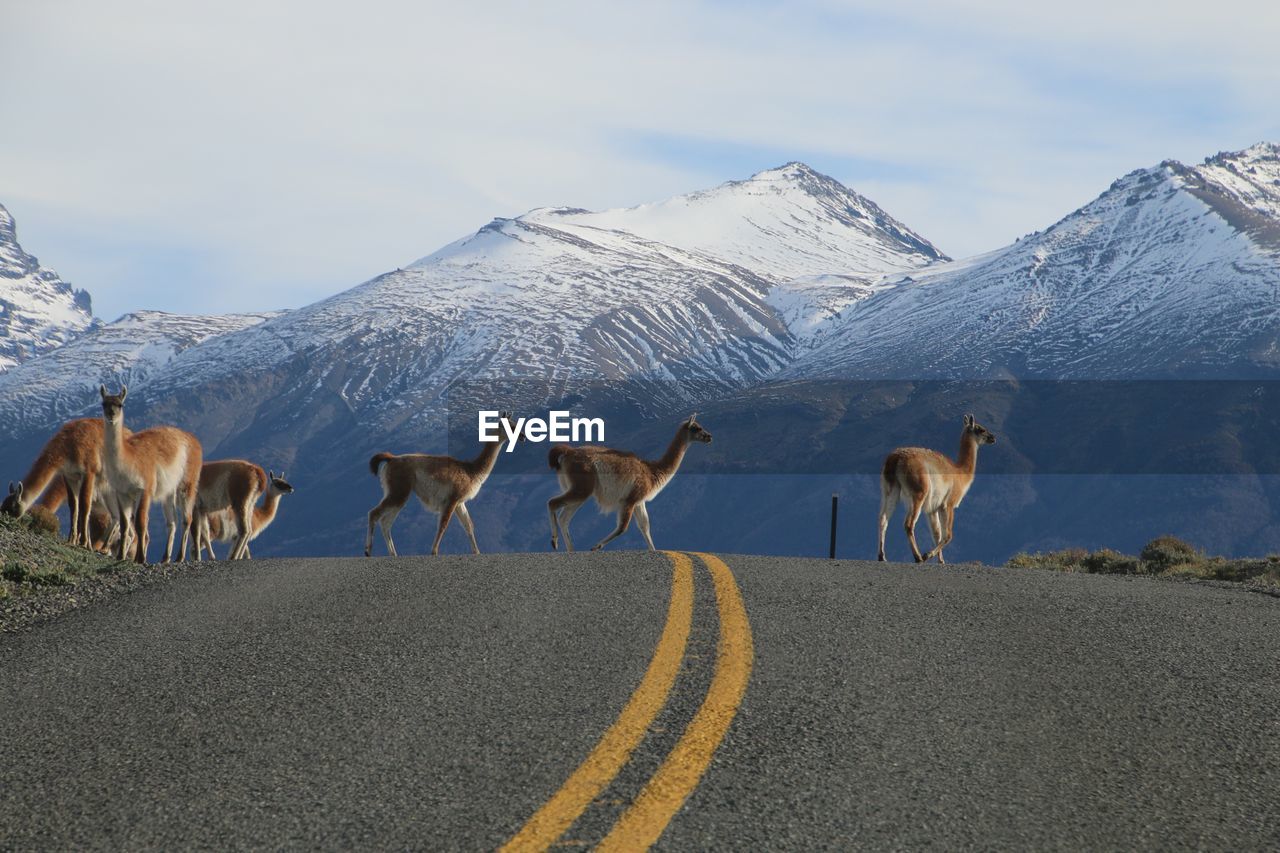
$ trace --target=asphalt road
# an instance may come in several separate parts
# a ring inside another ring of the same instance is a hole
[[[1274,793],[1280,789],[1280,600],[1236,589],[1127,578],[966,567],[921,567],[723,555],[724,572],[699,559],[686,563],[692,596],[682,599],[678,561],[662,554],[614,553],[386,559],[268,560],[209,566],[0,640],[0,849],[225,849],[236,848],[493,849],[558,809],[567,824],[550,838],[568,848],[621,838],[623,824],[657,834],[659,849],[1106,848],[1276,848],[1280,843]]]

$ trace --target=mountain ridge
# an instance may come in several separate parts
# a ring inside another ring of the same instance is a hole
[[[865,299],[857,301],[817,348],[786,369],[786,376],[845,376],[865,378],[1154,378],[1164,376],[1243,378],[1279,368],[1280,266],[1271,243],[1273,229],[1280,229],[1280,157],[1268,143],[1231,154],[1219,154],[1194,168],[1170,161],[1123,175],[1092,201],[1045,228],[991,253],[882,279]]]

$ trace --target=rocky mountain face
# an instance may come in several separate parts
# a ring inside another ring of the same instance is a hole
[[[18,242],[14,219],[6,208],[0,205],[0,372],[60,346],[95,325],[90,296],[86,291],[74,289],[51,270],[41,266],[37,258],[27,253]]]
[[[1280,460],[1259,447],[1280,415],[1268,408],[1280,329],[1280,148],[1261,145],[1189,167],[1171,161],[1123,176],[1091,203],[1007,248],[955,262],[868,200],[798,163],[650,206],[599,212],[554,208],[496,221],[429,256],[331,298],[282,315],[235,318],[214,332],[150,350],[148,331],[120,329],[120,350],[94,334],[0,377],[0,416],[15,424],[0,462],[17,471],[59,419],[94,410],[96,385],[132,370],[129,423],[177,423],[200,436],[211,458],[243,455],[288,472],[298,488],[260,553],[355,553],[363,538],[363,514],[380,496],[365,463],[375,450],[474,453],[474,407],[565,408],[609,416],[609,443],[657,456],[678,417],[695,408],[717,441],[693,452],[652,513],[659,545],[789,553],[822,551],[830,491],[862,522],[844,530],[858,553],[871,552],[879,459],[898,443],[953,449],[961,413],[974,410],[1002,439],[982,457],[986,478],[966,502],[953,558],[1003,559],[1014,549],[1073,544],[1133,547],[1132,539],[1173,530],[1225,551],[1280,547],[1280,529],[1270,518]],[[545,548],[546,500],[556,492],[540,444],[504,454],[475,514],[482,548]],[[424,547],[435,527],[417,522],[415,510],[396,530],[402,550]],[[1222,419],[1175,417],[1211,397]],[[1214,380],[1202,394],[1188,384],[1157,385],[1146,380]],[[583,542],[606,524],[582,514]]]

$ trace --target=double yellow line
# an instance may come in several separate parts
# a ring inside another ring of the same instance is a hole
[[[740,706],[750,675],[753,659],[751,631],[742,598],[731,571],[723,561],[709,554],[695,554],[711,573],[720,617],[720,632],[715,672],[703,702],[674,748],[599,845],[603,851],[646,849],[656,841],[701,780]],[[620,715],[572,775],[501,850],[506,851],[546,850],[558,840],[622,770],[669,698],[687,646],[693,611],[693,562],[688,554],[664,551],[673,563],[673,583],[666,624],[646,673]]]

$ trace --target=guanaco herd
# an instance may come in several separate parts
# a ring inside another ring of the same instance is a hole
[[[186,559],[189,546],[196,561],[206,552],[214,559],[213,541],[232,543],[229,559],[250,558],[249,544],[275,520],[280,498],[294,489],[284,478],[241,459],[204,462],[201,443],[191,434],[172,426],[157,426],[133,433],[123,425],[127,385],[116,395],[100,387],[103,418],[81,418],[65,423],[46,444],[24,479],[10,485],[0,512],[20,517],[35,503],[54,513],[67,502],[70,518],[69,542],[144,564],[149,544],[148,519],[152,503],[160,503],[166,522],[165,562]],[[547,459],[563,491],[548,502],[552,549],[574,550],[568,526],[581,505],[593,498],[602,511],[616,513],[616,528],[591,548],[595,552],[627,531],[633,517],[650,551],[655,549],[646,505],[674,478],[691,443],[710,443],[713,436],[696,421],[696,412],[681,422],[664,454],[654,461],[604,446],[553,445]],[[970,415],[965,415],[957,460],[923,447],[897,448],[886,457],[882,469],[878,560],[885,561],[884,542],[889,519],[899,501],[906,507],[905,531],[915,562],[944,561],[943,550],[953,539],[954,514],[974,480],[978,448],[997,439]],[[483,444],[479,454],[468,461],[440,455],[375,453],[368,465],[381,484],[383,497],[369,513],[364,555],[372,555],[374,528],[379,527],[390,556],[398,555],[390,529],[411,495],[439,517],[431,552],[435,556],[452,517],[457,516],[475,554],[480,553],[467,503],[476,496],[492,472],[506,437]],[[935,547],[922,554],[913,532],[921,514],[927,517]],[[512,413],[499,415],[511,435]],[[182,534],[178,551],[173,550],[179,522]]]
[[[213,541],[235,542],[230,553],[232,560],[250,556],[248,544],[274,520],[280,497],[294,490],[281,473],[279,477],[246,460],[226,460],[204,463],[201,443],[191,434],[172,426],[157,426],[133,433],[123,424],[127,386],[114,396],[100,386],[103,418],[81,418],[67,422],[50,438],[22,481],[9,484],[9,494],[0,506],[0,512],[20,517],[35,503],[54,513],[66,502],[70,517],[70,543],[145,564],[149,543],[149,515],[152,502],[160,503],[166,520],[165,562],[185,559],[190,545],[196,561],[206,552],[214,558]],[[178,551],[173,548],[180,520],[183,530]]]

